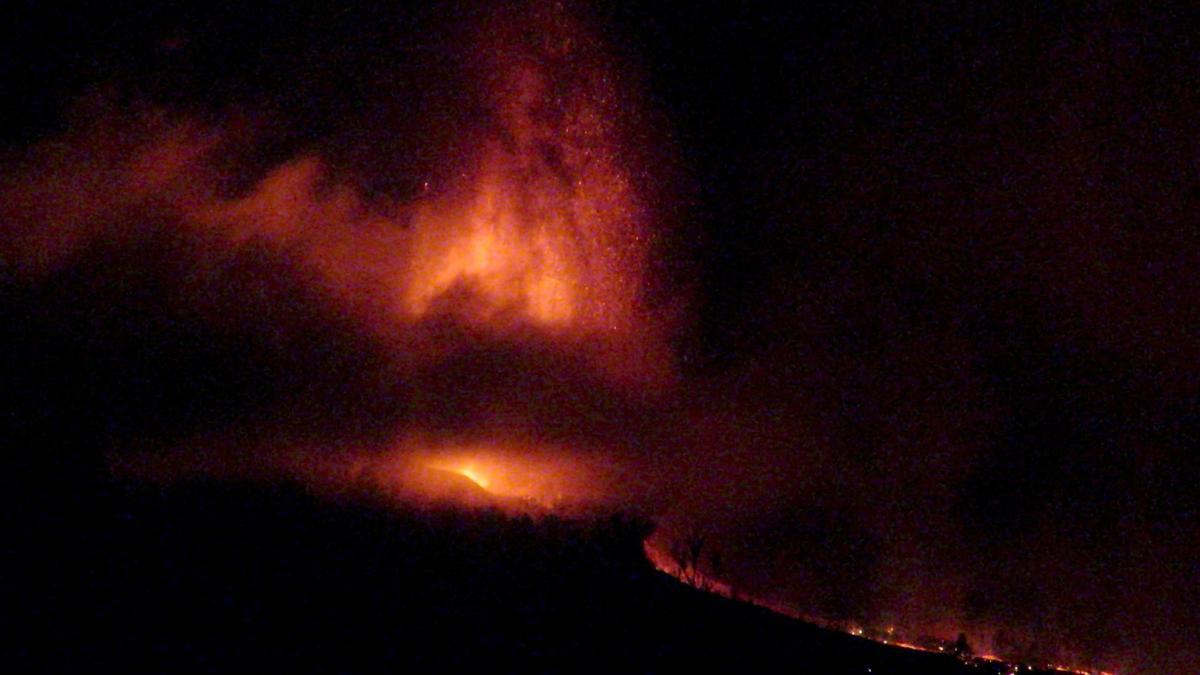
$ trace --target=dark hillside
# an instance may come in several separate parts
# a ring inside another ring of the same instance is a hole
[[[248,668],[282,673],[451,672],[677,672],[946,673],[973,672],[952,659],[896,649],[812,627],[755,607],[698,592],[651,568],[640,546],[649,529],[645,521],[617,516],[580,519],[514,517],[490,510],[388,508],[360,498],[320,499],[293,485],[232,484],[203,481],[172,486],[106,485],[86,509],[64,507],[14,542],[20,567],[6,590],[16,601],[6,660],[16,672],[245,672]]]

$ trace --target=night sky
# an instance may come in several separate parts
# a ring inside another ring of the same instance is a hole
[[[9,114],[0,131],[0,289],[5,471],[14,506],[48,501],[103,472],[104,453],[171,447],[209,433],[248,446],[335,442],[367,448],[409,428],[461,429],[507,405],[508,390],[527,392],[522,428],[562,444],[613,440],[650,485],[635,495],[673,524],[707,528],[746,588],[780,595],[820,616],[1027,642],[1125,672],[1190,672],[1200,668],[1200,582],[1194,557],[1200,549],[1200,301],[1196,110],[1200,56],[1191,17],[1112,4],[838,3],[781,11],[729,3],[602,3],[574,8],[627,92],[625,140],[653,225],[641,290],[671,375],[652,395],[607,381],[578,357],[535,342],[497,345],[455,325],[419,338],[468,346],[435,363],[406,361],[376,332],[378,299],[369,291],[346,294],[304,264],[298,248],[250,237],[233,246],[169,225],[188,194],[111,195],[111,172],[133,148],[170,140],[177,120],[191,120],[183,147],[203,146],[206,130],[219,129],[226,149],[202,171],[221,199],[237,199],[276,167],[304,156],[321,156],[329,182],[353,185],[366,204],[402,203],[453,182],[491,113],[469,84],[480,77],[470,31],[489,13],[478,6],[351,4],[127,2],[120,8],[23,3],[0,16],[0,93]],[[66,192],[69,215],[42,204]]]

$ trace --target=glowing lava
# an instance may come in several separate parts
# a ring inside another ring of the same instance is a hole
[[[519,320],[544,329],[592,334],[626,330],[635,318],[645,228],[638,198],[625,168],[617,161],[618,143],[613,125],[600,105],[604,94],[582,90],[563,97],[561,87],[553,88],[542,71],[528,64],[511,68],[494,97],[502,137],[486,142],[464,184],[447,191],[446,196],[418,204],[414,213],[410,266],[403,293],[404,310],[415,319],[441,312],[494,328]],[[583,82],[602,77],[602,72],[583,69]]]
[[[845,633],[898,648],[934,654],[953,654],[952,642],[916,644],[896,638],[896,627],[888,627],[885,631],[867,630],[858,625],[826,620],[821,617],[801,612],[789,604],[736,589],[732,585],[716,579],[705,571],[707,567],[699,554],[703,550],[700,546],[691,555],[687,549],[688,537],[676,539],[677,535],[661,527],[643,541],[643,549],[648,561],[658,570],[675,578],[684,584],[703,591],[735,599],[767,609],[773,612],[831,630]],[[1034,665],[1010,662],[992,654],[973,655],[968,652],[955,657],[970,665],[998,664],[1006,675],[1015,675],[1035,669],[1071,673],[1078,675],[1114,675],[1111,671],[1082,668],[1053,663]],[[990,668],[988,672],[1001,672]]]
[[[477,507],[483,499],[492,499],[490,505],[513,509],[562,510],[598,503],[605,498],[604,465],[599,456],[557,448],[533,447],[514,442],[489,441],[460,445],[423,444],[417,448],[404,448],[389,459],[383,459],[378,478],[405,493]]]
[[[488,489],[490,482],[487,478],[480,474],[477,470],[470,466],[466,466],[455,471],[455,472],[467,478],[483,489]]]

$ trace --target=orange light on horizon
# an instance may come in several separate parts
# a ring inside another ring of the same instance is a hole
[[[453,471],[467,478],[480,487],[486,490],[489,488],[490,482],[487,478],[480,473],[472,466],[469,465]]]
[[[605,500],[607,495],[603,458],[584,451],[526,445],[516,442],[484,442],[427,447],[424,442],[392,460],[397,470],[388,473],[399,487],[410,489],[416,494],[436,494],[452,500],[461,499],[471,503],[489,497],[496,499],[495,504],[520,509],[533,507],[539,510],[566,508],[596,504]],[[459,476],[462,480],[458,484],[472,488],[464,492],[452,486]]]

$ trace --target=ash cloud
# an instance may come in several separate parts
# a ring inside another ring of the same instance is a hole
[[[112,15],[110,22],[147,21],[148,44],[131,41],[128,54],[111,54],[119,77],[77,93],[50,128],[12,129],[0,189],[5,311],[13,318],[4,335],[10,397],[6,434],[14,479],[93,472],[103,452],[217,445],[264,452],[292,446],[376,447],[409,433],[458,437],[486,432],[563,443],[631,444],[647,425],[645,384],[670,369],[654,329],[615,340],[534,325],[524,315],[531,300],[500,283],[495,304],[477,321],[485,295],[472,282],[450,287],[415,318],[405,297],[422,240],[444,226],[427,213],[468,201],[474,175],[500,172],[500,194],[527,176],[552,184],[592,220],[612,219],[613,232],[577,232],[575,264],[590,264],[574,287],[546,276],[559,270],[534,257],[522,262],[520,283],[603,293],[604,306],[576,306],[576,314],[614,335],[644,327],[624,314],[641,291],[635,261],[627,285],[620,267],[640,243],[635,204],[612,189],[589,201],[588,191],[623,185],[608,146],[621,131],[603,113],[620,99],[606,92],[613,82],[590,71],[604,66],[585,36],[552,13],[524,17],[541,28],[492,30],[514,24],[459,7],[444,15],[425,8],[378,17],[370,10],[337,11],[317,35],[312,16],[287,15],[242,28],[263,40],[263,52],[239,67],[219,48],[234,36],[185,11],[180,17]],[[557,75],[551,93],[524,83],[505,74],[548,70]],[[516,207],[535,214],[550,207],[524,196]],[[371,41],[350,40],[366,24],[382,32]],[[488,146],[499,164],[501,169],[475,166]],[[330,65],[313,53],[323,48],[348,62]],[[104,49],[84,41],[75,57]],[[313,37],[315,44],[294,43],[298,33]],[[405,37],[399,44],[384,38],[389,30]],[[61,17],[46,11],[47,31]]]

